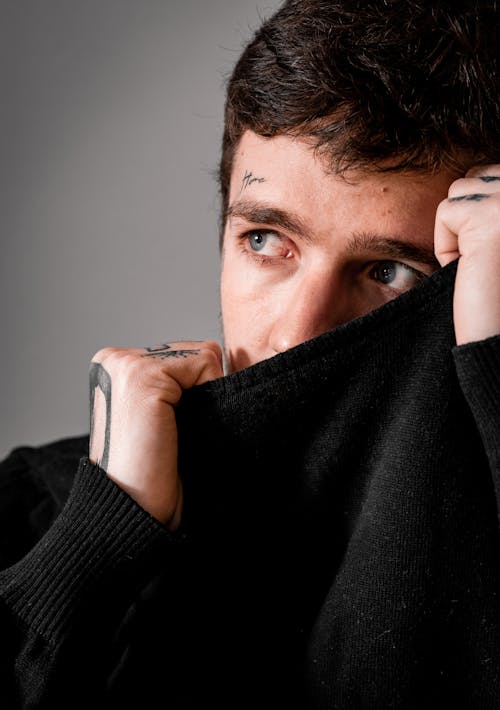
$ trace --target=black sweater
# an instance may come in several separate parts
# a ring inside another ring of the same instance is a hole
[[[177,414],[179,430],[179,466],[186,492],[182,527],[172,535],[86,459],[87,437],[14,450],[1,466],[1,558],[5,570],[0,577],[1,708],[141,707],[198,710],[205,707],[277,709],[500,708],[500,543],[498,521],[500,493],[500,336],[456,348],[453,335],[452,298],[456,261],[410,291],[373,312],[260,364],[184,392]]]

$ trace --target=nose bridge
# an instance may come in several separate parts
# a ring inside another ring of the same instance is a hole
[[[292,281],[283,297],[281,308],[277,316],[270,333],[270,346],[276,352],[282,352],[325,332],[346,320],[344,312],[344,296],[341,287],[339,274],[335,272],[334,267],[313,273],[297,276],[298,281]]]

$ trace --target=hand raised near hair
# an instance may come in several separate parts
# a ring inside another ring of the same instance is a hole
[[[456,339],[458,345],[480,340],[500,334],[500,164],[478,166],[469,170],[464,177],[453,182],[449,189],[448,198],[441,203],[437,211],[435,230],[435,255],[443,267],[458,257],[453,304]]]
[[[177,430],[174,407],[179,401],[183,390],[223,376],[222,353],[218,344],[211,341],[198,342],[177,342],[149,348],[104,348],[93,357],[90,370],[90,397],[91,419],[90,460],[100,465],[108,475],[148,512],[171,529],[179,526],[182,510],[182,486],[177,469]]]

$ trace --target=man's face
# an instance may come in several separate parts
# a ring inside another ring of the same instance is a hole
[[[227,371],[233,372],[275,355],[378,307],[412,287],[439,267],[433,250],[435,212],[440,201],[446,197],[448,188],[457,175],[447,171],[432,176],[415,173],[348,173],[344,178],[327,172],[325,163],[305,141],[283,136],[267,139],[247,131],[241,139],[233,164],[228,212],[224,235],[221,282],[221,301]]]

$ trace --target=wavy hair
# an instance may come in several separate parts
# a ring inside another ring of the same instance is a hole
[[[230,176],[235,148],[247,128],[262,136],[286,135],[308,137],[327,158],[332,170],[341,173],[353,167],[369,170],[435,170],[466,165],[468,161],[487,162],[500,160],[500,97],[497,32],[499,17],[495,2],[449,0],[287,0],[273,16],[262,24],[242,53],[228,81],[219,176],[223,222],[227,205]]]

